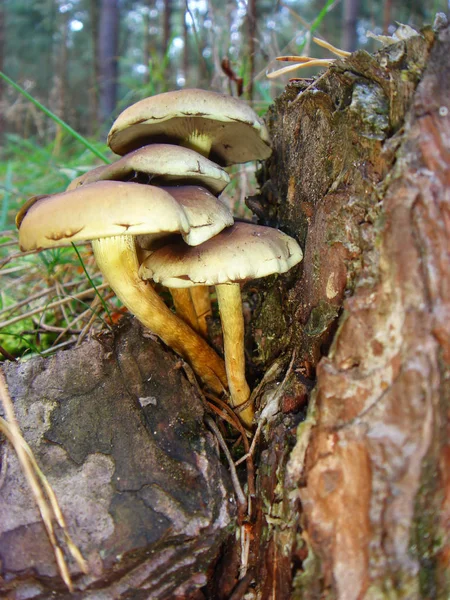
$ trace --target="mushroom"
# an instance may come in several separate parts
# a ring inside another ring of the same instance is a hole
[[[204,338],[208,339],[208,317],[212,316],[212,310],[209,286],[198,286],[189,288],[191,300],[197,318],[198,326],[198,331]]]
[[[162,185],[199,184],[217,196],[222,191],[230,180],[228,173],[223,169],[202,155],[188,148],[166,144],[153,144],[145,146],[127,154],[117,161],[111,164],[98,167],[74,179],[68,186],[67,191],[75,189],[80,186],[103,180],[122,180],[126,181],[131,179],[160,186]],[[178,314],[197,331],[206,337],[205,311],[202,304],[197,300],[197,296],[200,292],[192,298],[189,289],[171,293]],[[211,224],[215,224],[217,232],[233,223],[232,213],[222,205],[218,204],[216,216],[211,218]],[[147,249],[149,236],[139,236],[137,241],[139,260],[141,259],[143,249]],[[199,243],[215,232],[208,233],[206,227],[199,231],[191,221],[193,235],[204,233],[205,236]],[[219,222],[227,210],[227,214],[224,224],[219,227]],[[203,303],[210,302],[203,292]],[[196,312],[196,305],[200,315],[200,321]],[[150,235],[153,244],[156,236]]]
[[[69,191],[83,185],[103,180],[128,181],[132,179],[142,183],[148,183],[152,185],[172,185],[195,184],[203,186],[216,195],[220,194],[231,179],[226,171],[202,155],[190,149],[166,144],[152,144],[141,148],[124,156],[113,163],[98,167],[78,177],[71,182],[67,189]]]
[[[269,134],[264,123],[248,105],[239,99],[214,92],[197,89],[186,89],[165,93],[145,99],[129,107],[121,113],[114,123],[108,136],[108,143],[114,152],[121,154],[150,142],[167,141],[192,148],[206,157],[210,156],[218,164],[227,165],[267,158],[271,153]],[[211,312],[210,307],[209,291],[205,288],[201,288],[192,294],[188,290],[184,294],[186,302],[194,305],[202,333],[206,338],[207,332],[206,316]]]
[[[142,263],[139,272],[143,279],[152,279],[168,287],[177,287],[182,288],[201,285],[215,285],[216,289],[221,317],[224,340],[225,361],[232,406],[237,407],[247,402],[251,392],[245,378],[244,325],[239,282],[285,272],[302,260],[302,251],[296,240],[277,229],[239,222],[197,247],[189,247],[181,241],[166,245],[156,251]],[[244,423],[250,426],[253,416],[253,407],[246,407],[240,414]]]
[[[160,188],[168,191],[184,209],[188,217],[191,229],[189,233],[184,236],[185,241],[190,245],[199,245],[217,234],[225,228],[233,225],[234,220],[229,208],[204,188],[192,185],[187,186],[171,187]],[[187,288],[179,289],[171,287],[171,293],[177,314],[184,320],[196,331],[206,337],[206,323],[205,309],[197,300],[197,304]],[[155,248],[154,236],[144,236],[137,236],[137,243],[141,249],[151,251]],[[198,313],[203,317],[200,321]]]
[[[108,135],[108,144],[114,152],[121,155],[144,145],[162,141],[185,146],[193,149],[206,156],[210,156],[213,161],[221,165],[236,164],[269,157],[271,153],[268,131],[263,122],[249,106],[241,100],[219,93],[197,89],[185,89],[164,93],[144,99],[129,107],[121,113],[114,123]]]
[[[91,241],[98,266],[118,297],[141,322],[189,362],[196,373],[214,392],[221,393],[226,386],[226,375],[223,362],[207,343],[180,319],[169,310],[150,285],[141,280],[138,275],[139,266],[135,245],[135,235],[153,233],[158,235],[177,232],[185,236],[189,234],[190,228],[188,217],[183,209],[167,191],[148,185],[107,181],[90,184],[69,192],[33,198],[26,203],[17,216],[16,221],[19,231],[19,243],[23,250],[39,249],[66,245],[79,241]]]
[[[216,235],[225,228],[233,225],[234,221],[231,210],[205,188],[197,185],[184,185],[186,186],[166,187],[164,186],[160,188],[168,192],[183,208],[188,216],[190,227],[190,231],[185,236],[185,240],[188,245],[195,246],[203,243]],[[145,248],[141,241],[141,246]]]

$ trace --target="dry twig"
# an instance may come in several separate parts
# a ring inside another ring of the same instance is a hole
[[[53,515],[64,531],[69,549],[83,571],[87,573],[87,565],[78,549],[73,543],[67,531],[64,519],[58,505],[53,491],[37,465],[31,451],[22,436],[14,411],[12,402],[3,373],[0,370],[0,397],[4,408],[6,419],[1,419],[0,428],[13,446],[39,509],[45,527],[54,552],[59,572],[69,590],[73,592],[73,584],[63,551],[58,543],[53,525]],[[43,486],[50,498],[50,505],[46,499],[41,485]],[[39,479],[42,481],[40,486]]]

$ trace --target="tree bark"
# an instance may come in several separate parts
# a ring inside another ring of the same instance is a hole
[[[447,28],[435,36],[430,28],[404,42],[386,46],[373,57],[361,51],[338,63],[314,84],[291,83],[268,115],[274,150],[261,175],[262,197],[250,199],[249,204],[265,224],[277,226],[297,237],[305,249],[303,264],[275,282],[265,282],[247,298],[255,309],[252,323],[257,352],[253,351],[267,375],[260,397],[261,408],[273,403],[272,416],[263,427],[258,466],[258,517],[254,526],[254,584],[257,598],[351,600],[399,597],[411,599],[449,597],[450,513],[449,461],[450,285],[449,251],[450,227],[450,119],[448,110],[450,34]]]
[[[100,8],[99,35],[98,51],[99,53],[99,107],[100,111],[99,120],[103,123],[109,123],[115,110],[117,98],[118,51],[119,10],[118,0],[102,0]]]

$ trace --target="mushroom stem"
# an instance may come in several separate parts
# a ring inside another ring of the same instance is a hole
[[[184,321],[196,332],[200,333],[199,323],[195,307],[190,292],[189,288],[170,288],[170,292],[172,297],[176,313]]]
[[[147,327],[164,342],[189,362],[195,372],[204,382],[207,386],[217,393],[222,393],[227,386],[226,374],[223,362],[213,349],[185,323],[171,312],[149,284],[140,279],[138,275],[139,264],[137,258],[134,237],[126,235],[97,239],[92,242],[95,258],[100,269],[113,290],[126,307]]]
[[[244,320],[242,310],[242,304],[239,283],[216,285],[216,290],[223,332],[225,363],[232,405],[236,407],[246,402],[250,395],[250,390],[245,377],[244,330]],[[254,413],[253,407],[250,406],[238,414],[246,426],[251,426]]]
[[[185,143],[182,144],[183,146],[191,149],[196,151],[206,157],[209,156],[212,144],[212,140],[211,136],[199,134],[196,130],[188,138]]]
[[[189,288],[197,317],[199,326],[199,331],[203,337],[207,338],[208,334],[207,317],[212,315],[211,302],[209,290],[209,286],[194,286],[196,287]]]

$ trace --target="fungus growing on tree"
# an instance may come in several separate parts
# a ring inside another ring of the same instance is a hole
[[[100,166],[74,179],[69,185],[67,191],[74,189],[80,186],[103,180],[130,181],[158,186],[163,185],[200,185],[216,195],[220,194],[229,182],[230,178],[227,172],[204,156],[188,148],[166,144],[151,144],[138,149],[125,155],[118,160],[110,164]]]
[[[217,234],[225,228],[233,225],[234,221],[231,210],[204,188],[190,185],[185,186],[161,188],[170,193],[186,212],[190,226],[190,231],[184,237],[186,243],[193,246],[201,244]],[[170,288],[171,294],[177,314],[195,330],[205,336],[206,331],[203,322],[199,323],[198,309],[188,289]],[[154,235],[137,236],[137,244],[147,255],[155,249],[155,242]],[[156,240],[157,245],[164,244],[164,240]]]
[[[192,148],[206,157],[210,157],[218,164],[229,165],[268,158],[271,153],[269,134],[264,123],[246,103],[236,98],[215,92],[196,89],[186,89],[165,93],[141,100],[121,113],[114,123],[108,136],[108,143],[113,151],[120,155],[146,144],[163,141]],[[205,337],[207,333],[206,316],[211,312],[208,288],[200,288],[193,293],[188,290],[179,294],[183,296],[186,304],[194,305],[200,330]]]
[[[97,263],[105,278],[121,301],[141,322],[190,363],[197,374],[212,390],[220,394],[226,386],[226,376],[223,362],[207,343],[186,324],[172,313],[152,288],[138,276],[139,265],[135,245],[135,235],[152,233],[158,235],[176,233],[186,236],[190,232],[189,218],[183,208],[167,191],[148,185],[107,181],[90,184],[69,192],[33,198],[26,203],[17,216],[16,222],[19,229],[19,242],[22,250],[40,249],[68,245],[72,242],[91,241]]]
[[[237,407],[247,402],[250,392],[245,376],[244,337],[244,325],[239,282],[285,272],[302,260],[302,251],[296,240],[276,229],[239,222],[199,246],[192,248],[181,242],[166,245],[156,251],[143,262],[139,272],[142,279],[151,279],[168,287],[184,288],[202,285],[215,285],[217,294],[224,338],[225,361],[232,405]],[[251,425],[253,414],[253,407],[247,407],[239,414],[246,425]]]
[[[203,155],[188,148],[166,144],[150,144],[125,155],[114,163],[98,167],[74,179],[68,186],[67,191],[99,181],[108,180],[137,182],[159,186],[171,186],[170,193],[177,194],[186,199],[186,210],[194,220],[190,219],[191,230],[187,243],[191,244],[200,243],[234,222],[232,214],[227,207],[215,199],[211,194],[217,195],[221,193],[230,180],[228,173]],[[190,325],[206,338],[206,322],[203,316],[205,312],[199,301],[200,323],[189,290],[178,291],[172,294],[177,313]],[[155,239],[155,234],[148,236],[139,236],[137,241],[139,260],[146,255]],[[185,185],[202,186],[206,190],[196,193],[197,200],[189,199],[187,192],[178,192],[178,186],[185,190]],[[210,211],[209,226],[205,225],[200,198],[203,198],[205,206]],[[194,243],[194,238],[199,240]]]
[[[129,107],[121,113],[114,123],[108,135],[108,144],[115,153],[122,155],[147,144],[161,142],[182,145],[193,149],[221,165],[227,165],[268,158],[271,153],[269,135],[263,122],[245,102],[232,97],[214,92],[197,89],[186,89],[168,92],[144,99]]]

